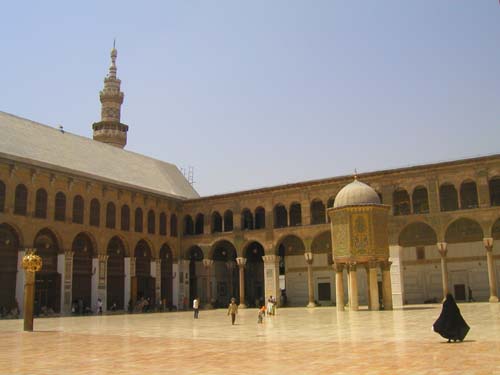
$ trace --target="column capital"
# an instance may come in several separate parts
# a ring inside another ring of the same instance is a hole
[[[338,273],[342,273],[345,266],[343,263],[334,263],[333,266],[334,271]]]
[[[438,249],[439,254],[440,252],[441,257],[446,257],[447,253],[447,243],[445,242],[438,242],[436,245]]]
[[[239,257],[237,257],[236,260],[237,264],[240,268],[244,268],[245,267],[247,262],[247,258]]]
[[[64,250],[64,253],[65,257],[69,258],[73,258],[74,252],[71,250]]]
[[[161,265],[162,260],[159,258],[155,259],[154,260],[157,265]]]
[[[380,264],[382,271],[390,271],[391,265],[392,265],[392,261],[386,260],[381,262],[380,263]]]
[[[372,269],[373,268],[377,268],[377,266],[379,262],[377,260],[373,259],[368,261],[368,268]]]
[[[313,262],[313,253],[311,252],[305,252],[304,255],[305,259],[307,264],[311,265]]]
[[[213,265],[214,261],[211,259],[203,259],[202,262],[204,266],[204,267],[209,268]]]
[[[264,263],[277,263],[279,261],[279,257],[276,255],[265,255],[261,257],[263,258]]]
[[[355,262],[351,262],[353,263],[348,263],[348,269],[349,271],[353,271],[355,272],[357,268],[357,263]]]
[[[107,262],[107,261],[109,257],[107,254],[99,254],[98,257],[99,261],[106,262]]]
[[[483,238],[483,244],[488,252],[491,252],[493,249],[493,238],[489,237],[485,237],[487,238]]]

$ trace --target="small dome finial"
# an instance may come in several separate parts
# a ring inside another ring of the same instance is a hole
[[[113,47],[111,51],[111,65],[109,69],[109,72],[108,77],[116,78],[116,74],[117,70],[116,65],[117,51],[115,47],[116,45],[116,38],[114,38],[113,43]]]

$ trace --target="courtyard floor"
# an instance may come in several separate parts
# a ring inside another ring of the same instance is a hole
[[[232,326],[225,310],[200,311],[200,318],[194,321],[191,312],[35,319],[35,333],[22,332],[23,320],[0,320],[0,374],[249,374],[316,374],[500,374],[500,304],[473,303],[459,305],[463,316],[472,329],[463,343],[449,344],[430,329],[440,312],[441,305],[426,305],[410,306],[402,310],[373,312],[367,311],[337,313],[334,307],[278,309],[276,316],[265,318],[264,325],[257,324],[257,309],[240,310],[236,325]]]

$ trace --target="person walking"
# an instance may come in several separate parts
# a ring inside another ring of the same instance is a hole
[[[470,328],[462,317],[459,309],[452,295],[447,293],[440,316],[433,325],[433,330],[449,341],[447,342],[455,341],[463,341]]]
[[[197,297],[195,297],[193,301],[194,319],[198,319],[199,313],[199,298]]]
[[[232,325],[236,324],[235,323],[236,316],[238,311],[238,306],[236,303],[236,302],[235,298],[231,298],[231,302],[229,305],[227,314],[228,316],[231,315]]]
[[[103,311],[103,303],[101,299],[99,298],[98,297],[97,304],[97,313],[100,315],[102,315]]]

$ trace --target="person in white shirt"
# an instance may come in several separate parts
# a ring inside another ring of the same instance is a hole
[[[199,311],[199,299],[200,298],[196,297],[195,298],[193,301],[194,319],[198,319]]]

